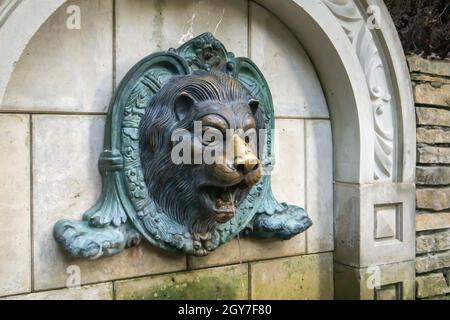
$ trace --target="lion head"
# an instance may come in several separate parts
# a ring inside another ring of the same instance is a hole
[[[139,130],[140,140],[141,164],[150,197],[161,211],[179,223],[188,227],[192,233],[203,234],[210,232],[218,224],[227,222],[233,217],[239,204],[245,197],[250,189],[261,177],[261,167],[258,155],[258,148],[259,130],[265,128],[259,104],[238,81],[222,73],[213,73],[196,70],[193,74],[174,77],[153,96],[141,121]],[[174,156],[180,156],[184,161],[174,160]],[[182,141],[190,143],[180,146]],[[206,159],[207,154],[212,158]]]

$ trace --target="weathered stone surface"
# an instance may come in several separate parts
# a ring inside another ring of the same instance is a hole
[[[30,227],[30,170],[29,115],[16,115],[0,114],[0,121],[0,235],[0,296],[4,295],[21,293],[31,291],[31,250]]]
[[[166,299],[177,300],[203,300],[248,299],[248,266],[244,264],[242,265],[179,273],[152,277],[121,281],[115,282],[115,293],[116,299],[123,300],[162,300]]]
[[[418,213],[416,216],[416,231],[436,230],[450,228],[450,212],[441,212],[439,213]]]
[[[307,235],[307,254],[321,252],[332,251],[334,246],[333,231],[333,156],[331,126],[330,122],[325,120],[308,120],[306,123],[306,152],[306,204],[307,212],[314,224],[306,231]]]
[[[304,121],[299,119],[276,119],[275,140],[275,146],[274,150],[275,156],[275,165],[272,174],[272,188],[275,196],[278,201],[300,206],[305,207],[305,144]]]
[[[450,167],[422,167],[418,166],[416,169],[416,183],[420,185],[446,185],[450,184]]]
[[[33,231],[34,241],[34,284],[36,290],[65,287],[69,274],[65,272],[69,266],[76,265],[80,268],[82,284],[181,270],[187,269],[185,255],[172,253],[161,250],[146,243],[125,251],[118,255],[93,261],[69,258],[53,238],[53,225],[62,218],[79,220],[84,212],[94,204],[100,194],[101,184],[97,163],[103,144],[104,116],[54,116],[40,115],[33,117],[33,153],[34,169],[33,173],[34,225]]]
[[[441,128],[427,128],[419,127],[421,128],[417,128],[417,142],[420,143],[428,143],[432,144],[439,143],[450,143],[450,132],[445,129]]]
[[[402,298],[398,296],[400,291],[401,293],[401,289],[399,289],[399,284],[397,283],[395,284],[389,284],[382,286],[379,289],[375,288],[375,300],[399,300]]]
[[[433,61],[426,59],[420,57],[416,55],[412,55],[407,57],[408,62],[411,72],[418,72],[436,75],[445,76],[450,76],[450,64],[444,61]]]
[[[385,299],[412,300],[415,298],[414,283],[415,276],[414,261],[405,262],[373,266],[366,268],[356,268],[335,263],[334,266],[335,298],[339,300],[364,300]]]
[[[216,0],[212,1],[200,0],[172,0],[168,1],[154,0],[128,0],[126,1],[116,1],[116,13],[117,21],[116,26],[117,84],[131,67],[141,59],[154,52],[167,50],[178,46],[196,36],[207,31],[211,32],[226,46],[228,51],[234,52],[238,56],[247,56],[247,30],[248,22],[247,11],[248,5],[246,1],[236,0]]]
[[[427,253],[435,251],[439,251],[450,250],[450,231],[444,231],[442,232],[437,232],[432,234],[426,235],[421,235],[416,238],[416,253],[418,254]]]
[[[433,297],[431,298],[427,298],[423,300],[450,300],[450,295],[442,295],[440,296]]]
[[[430,272],[436,270],[450,267],[450,251],[445,251],[447,252],[426,255],[417,257],[416,260],[416,272],[421,273]]]
[[[442,273],[433,273],[422,276],[418,276],[416,279],[416,298],[423,298],[450,293],[450,287],[447,283]]]
[[[450,164],[450,148],[441,147],[423,146],[419,146],[417,150],[417,162],[427,164]]]
[[[417,107],[416,106],[417,123],[420,125],[430,125],[450,127],[450,111],[448,110],[435,108]]]
[[[112,283],[103,283],[101,284],[80,287],[76,288],[71,288],[41,292],[15,296],[7,297],[6,300],[113,300],[113,292]]]
[[[415,208],[414,197],[415,185],[408,183],[403,184],[379,183],[364,185],[350,184],[334,182],[334,217],[335,221],[334,236],[334,258],[335,262],[355,267],[367,267],[379,264],[392,264],[399,260],[404,261],[412,261],[415,256],[415,237],[414,222]],[[392,224],[393,237],[384,239],[376,239],[376,231],[378,227],[380,209],[383,215],[387,214]]]
[[[416,204],[417,208],[422,209],[426,209],[430,210],[439,211],[450,208],[450,188],[444,188],[434,189],[429,188],[425,189],[416,189]]]
[[[441,76],[431,75],[416,73],[412,73],[411,76],[411,80],[414,82],[429,82],[433,84],[450,84],[450,79]]]
[[[305,232],[286,241],[284,241],[277,239],[251,239],[247,238],[239,240],[235,239],[223,245],[205,257],[188,257],[189,267],[191,269],[206,268],[204,267],[227,265],[243,262],[290,256],[302,254],[306,254],[306,245]]]
[[[287,116],[291,117],[314,118],[329,118],[328,110],[321,86],[315,70],[307,54],[297,39],[286,26],[274,15],[254,2],[250,2],[250,28],[249,32],[250,38],[250,57],[263,72],[271,90],[275,109],[275,115],[281,117]]]
[[[437,85],[429,83],[424,83],[415,85],[414,90],[415,103],[419,104],[423,104],[430,105],[441,106],[445,107],[450,106],[450,85],[448,84]]]
[[[70,0],[60,7],[42,26],[29,43],[17,64],[8,86],[3,103],[2,109],[11,110],[98,112],[106,112],[112,95],[113,64],[112,39],[113,39],[112,26],[113,9],[112,0]],[[68,15],[67,10],[70,5],[77,5],[80,9],[80,29],[68,29],[76,17],[72,11]]]
[[[251,272],[251,298],[256,300],[261,299],[333,299],[333,260],[332,253],[323,253],[321,254],[309,255],[252,263],[250,268]]]

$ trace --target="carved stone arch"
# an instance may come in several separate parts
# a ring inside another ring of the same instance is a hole
[[[3,102],[3,98],[9,81],[15,66],[26,46],[33,36],[45,22],[66,0],[49,0],[41,1],[38,6],[34,1],[24,0],[5,0],[0,6],[0,43],[8,44],[8,50],[2,50],[2,59],[0,59],[0,70],[3,70],[0,74],[0,106]]]
[[[316,69],[329,105],[333,134],[334,172],[335,187],[334,196],[335,238],[335,297],[340,298],[352,298],[375,299],[379,292],[393,287],[397,298],[412,298],[414,294],[414,231],[415,119],[412,94],[406,62],[393,24],[382,0],[323,0],[319,1],[301,0],[253,0],[274,14],[287,25],[305,49]],[[65,0],[48,0],[40,2],[38,11],[32,0],[9,0],[0,9],[0,42],[10,45],[0,62],[0,98],[1,102],[16,61],[33,35],[54,11],[63,4]],[[393,224],[393,234],[386,239],[377,235],[377,224],[387,217]],[[379,9],[378,29],[371,29],[366,22],[370,20],[370,7]],[[380,271],[379,283],[374,287],[368,286],[367,280],[374,270]],[[373,63],[376,67],[376,79],[383,84],[377,87],[372,85]],[[20,26],[20,34],[10,31]],[[388,94],[380,95],[378,89],[386,90]],[[378,102],[382,103],[381,117]],[[345,290],[351,286],[355,290]]]
[[[413,99],[408,69],[396,30],[383,1],[379,0],[323,0],[319,2],[304,0],[282,0],[275,3],[268,0],[256,1],[274,14],[289,27],[307,52],[316,70],[326,97],[332,123],[334,167],[334,224],[335,298],[375,299],[380,292],[392,290],[396,299],[414,298],[415,206],[415,116]],[[393,232],[385,237],[379,228],[387,222]],[[378,281],[375,287],[369,284],[374,275]],[[377,26],[373,29],[373,14],[375,9]]]

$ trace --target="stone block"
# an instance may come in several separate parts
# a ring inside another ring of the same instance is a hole
[[[374,221],[374,239],[378,241],[395,240],[401,241],[400,218],[401,220],[401,206],[394,204],[389,204],[385,205],[381,205],[375,206]]]
[[[375,289],[375,300],[400,300],[401,298],[402,292],[401,294],[402,288],[402,283],[395,283],[391,284],[388,284]]]
[[[305,122],[306,124],[306,161],[305,165],[306,177],[306,211],[313,221],[313,225],[307,230],[307,254],[319,252],[332,251],[334,246],[333,233],[333,156],[331,126],[329,121],[323,120],[309,120]]]
[[[450,212],[441,212],[439,213],[418,213],[416,216],[416,231],[436,230],[450,228]]]
[[[413,300],[415,296],[415,278],[414,261],[407,261],[398,263],[381,265],[364,268],[356,268],[336,263],[334,265],[334,270],[335,298],[339,300]]]
[[[45,291],[23,295],[19,295],[15,296],[7,297],[6,300],[113,300],[113,292],[112,283],[100,283],[102,284],[62,289],[49,291]]]
[[[31,290],[31,268],[30,209],[30,142],[29,115],[0,114],[0,232],[1,236],[0,243],[0,296],[26,292]]]
[[[250,265],[251,275],[251,298],[255,300],[278,299],[297,299],[307,300],[314,299],[329,300],[333,299],[333,258],[331,253],[320,253],[322,254],[307,255],[296,257],[273,260],[269,261],[255,262]]]
[[[238,240],[234,239],[218,248],[205,257],[188,257],[189,269],[195,269],[213,266],[217,266],[233,264],[244,262],[290,256],[302,254],[306,253],[306,245],[305,234],[303,233],[285,241],[277,239],[253,239],[247,238]]]
[[[442,253],[430,254],[416,257],[416,273],[422,273],[429,272],[441,269],[450,267],[450,250]]]
[[[420,104],[438,106],[446,107],[450,106],[450,84],[421,83],[423,84],[418,84],[414,86],[414,93],[415,103]]]
[[[422,125],[428,125],[439,126],[450,127],[450,111],[448,110],[436,108],[416,107],[417,124]]]
[[[204,32],[211,32],[226,46],[228,51],[234,52],[238,56],[247,56],[247,28],[248,24],[247,11],[248,5],[246,1],[234,0],[173,0],[169,1],[153,0],[129,0],[127,1],[116,1],[116,17],[117,21],[116,28],[117,84],[134,64],[149,54],[159,51],[164,51],[170,48],[176,48],[188,40]]]
[[[304,49],[296,38],[286,26],[274,15],[254,2],[250,2],[250,57],[262,71],[270,87],[273,99],[276,116],[283,117],[322,118],[329,118],[328,109],[317,74],[309,58]]]
[[[106,112],[112,95],[113,68],[112,21],[113,13],[112,0],[70,0],[60,7],[42,26],[29,43],[16,66],[8,86],[3,103],[2,110],[56,111],[61,112]],[[77,19],[76,13],[66,10],[74,4],[80,8],[79,29],[68,29],[73,25],[73,19]]]
[[[421,127],[417,128],[417,143],[439,144],[445,144],[450,143],[450,132],[443,128],[426,128]]]
[[[435,251],[439,251],[450,250],[450,231],[442,231],[434,233],[431,234],[421,235],[416,238],[416,253],[420,254],[423,253],[427,253]]]
[[[417,208],[431,210],[436,211],[440,211],[445,209],[450,208],[450,188],[442,188],[436,189],[427,188],[423,189],[416,189],[416,204]]]
[[[414,184],[403,184],[381,183],[359,186],[351,184],[335,183],[334,187],[335,225],[335,245],[334,258],[336,262],[356,267],[367,267],[381,263],[386,264],[413,260],[415,256],[415,243],[414,220],[415,216],[414,193],[415,188]]]
[[[272,189],[277,200],[302,207],[306,206],[305,205],[305,130],[304,121],[299,119],[276,119],[275,126],[275,146],[274,151],[276,159],[271,179],[272,183]]]
[[[416,298],[426,298],[439,295],[450,293],[450,287],[447,283],[442,273],[432,273],[416,277]]]
[[[419,185],[450,185],[450,167],[424,167],[418,166],[416,169],[416,183]]]
[[[248,299],[248,266],[244,264],[235,266],[217,268],[172,274],[121,281],[115,282],[115,297],[119,300],[214,300]]]
[[[443,61],[433,61],[420,57],[416,55],[412,55],[407,57],[408,62],[409,66],[411,72],[417,72],[435,75],[446,76],[450,76],[450,66],[447,62]]]
[[[100,193],[101,183],[97,165],[102,148],[104,124],[104,116],[54,116],[41,115],[33,117],[33,194],[34,206],[33,227],[34,247],[34,285],[37,290],[64,287],[69,278],[68,267],[74,265],[80,268],[82,284],[167,272],[186,269],[185,255],[167,252],[144,243],[137,247],[125,251],[118,255],[93,261],[69,258],[53,238],[53,225],[62,218],[80,220],[83,213],[93,205]]]
[[[437,147],[420,145],[417,149],[417,162],[423,164],[450,164],[450,148],[442,147]]]
[[[443,231],[435,233],[417,236],[416,241],[416,254],[429,253],[435,251],[439,251],[450,250],[450,231]]]
[[[411,76],[411,80],[414,82],[429,82],[435,84],[446,84],[450,83],[450,79],[440,76],[423,74],[417,73],[412,73]]]

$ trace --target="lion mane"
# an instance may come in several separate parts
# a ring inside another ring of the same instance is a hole
[[[141,120],[139,131],[141,163],[150,198],[154,201],[159,210],[182,225],[187,225],[190,229],[195,222],[199,209],[198,195],[193,184],[194,179],[193,175],[199,172],[192,169],[199,165],[189,164],[174,164],[171,159],[172,141],[170,140],[175,129],[190,129],[194,120],[187,117],[181,120],[177,118],[174,105],[178,95],[184,92],[193,97],[196,103],[201,102],[234,102],[238,101],[247,102],[251,97],[248,91],[236,80],[222,73],[215,73],[203,71],[196,71],[189,75],[175,76],[158,91],[151,99]],[[259,109],[255,116],[257,129],[263,128],[264,124],[261,111]]]

